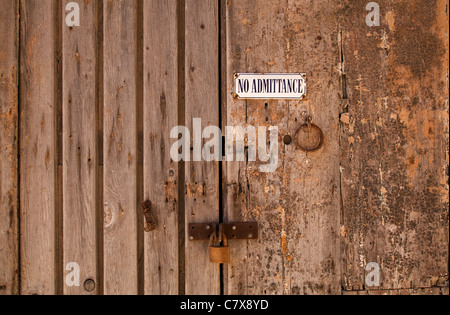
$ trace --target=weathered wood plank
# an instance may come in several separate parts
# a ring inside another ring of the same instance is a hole
[[[0,5],[2,9],[0,13],[0,43],[2,43],[0,47],[0,295],[18,294],[18,249],[18,157],[18,128],[18,29],[18,1],[1,0]]]
[[[344,291],[343,294],[345,296],[360,296],[373,295],[396,296],[400,295],[403,296],[417,295],[424,296],[435,296],[448,295],[448,287],[432,287],[434,288],[416,289],[407,289],[387,290],[383,290],[361,291]]]
[[[178,124],[178,62],[177,1],[146,0],[144,4],[144,149],[144,184],[145,200],[150,201],[152,213],[157,222],[156,229],[145,234],[145,293],[153,295],[173,295],[178,293],[178,254],[179,250],[178,233],[178,165],[171,159],[170,154],[171,143],[170,130]]]
[[[57,1],[49,0],[29,0],[20,2],[21,27],[20,78],[20,184],[21,284],[21,293],[26,295],[35,294],[56,294],[55,211],[56,200],[55,187],[57,161],[56,136],[56,72],[55,44],[56,32],[54,24]]]
[[[138,223],[137,182],[136,178],[137,162],[137,120],[136,113],[137,99],[136,95],[137,79],[137,1],[119,0],[104,2],[104,118],[104,209],[105,213],[104,248],[104,294],[138,294],[138,288],[138,248],[137,239]]]
[[[405,289],[424,288],[442,284],[448,280],[448,205],[448,19],[448,1],[440,0],[428,1],[426,5],[419,0],[404,2],[383,0],[377,1],[381,9],[381,26],[371,28],[366,25],[366,1],[344,1],[342,15],[344,59],[349,98],[348,113],[343,113],[341,144],[343,211],[344,213],[342,231],[345,249],[343,272],[345,290],[360,290],[364,289],[365,265],[374,261],[381,266],[381,287],[372,289]]]
[[[224,198],[226,221],[257,221],[260,225],[260,233],[258,242],[232,242],[232,262],[228,267],[226,282],[226,294],[340,294],[340,265],[338,232],[339,222],[339,95],[337,7],[338,1],[261,1],[230,1],[227,7],[227,95],[226,124],[230,126],[277,126],[279,130],[279,154],[278,169],[271,173],[261,173],[258,166],[266,163],[247,163],[227,162],[225,168],[225,185]],[[308,97],[302,101],[242,101],[233,98],[234,74],[239,72],[262,73],[292,73],[305,72],[308,76]],[[325,134],[325,143],[321,150],[308,154],[296,149],[295,144],[284,145],[282,140],[285,135],[294,136],[297,129],[304,124],[307,116],[311,116]]]
[[[80,267],[80,287],[72,287],[64,286],[64,294],[95,294],[97,290],[87,292],[83,285],[87,279],[98,283],[97,268],[96,203],[97,189],[96,185],[97,167],[97,110],[96,97],[97,17],[97,1],[80,2],[81,23],[79,27],[68,27],[64,21],[62,34],[63,80],[63,224],[64,259],[63,266],[75,261]],[[63,4],[63,9],[71,1],[65,0]]]
[[[186,54],[185,65],[186,101],[185,126],[193,132],[193,118],[201,118],[203,128],[207,126],[219,126],[219,32],[218,1],[210,0],[199,1],[195,0],[185,0],[186,34]],[[186,162],[186,199],[185,212],[186,224],[193,223],[219,222],[219,171],[218,162]],[[190,242],[186,235],[186,294],[218,294],[220,290],[220,276],[219,265],[215,265],[209,262],[208,242]],[[202,147],[207,140],[202,139]]]

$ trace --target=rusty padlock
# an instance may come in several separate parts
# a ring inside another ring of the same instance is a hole
[[[228,246],[228,241],[226,235],[223,234],[223,230],[221,225],[219,232],[219,237],[218,239],[216,233],[211,234],[209,249],[210,262],[218,264],[228,264],[230,261],[230,249]],[[223,240],[223,246],[221,244]]]

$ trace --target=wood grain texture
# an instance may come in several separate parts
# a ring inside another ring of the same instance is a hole
[[[137,103],[136,91],[137,83],[137,1],[123,0],[104,2],[104,114],[104,221],[104,294],[138,294],[138,251],[137,237],[138,225],[137,178],[137,119],[136,115]]]
[[[218,1],[210,0],[199,1],[195,0],[185,0],[186,34],[186,54],[185,65],[186,103],[185,124],[192,133],[193,129],[193,118],[202,118],[202,127],[211,126],[219,126],[219,32]],[[186,167],[186,191],[185,210],[186,224],[193,223],[207,223],[219,221],[219,172],[218,162],[187,162]],[[207,294],[218,294],[220,290],[220,273],[218,265],[210,263],[208,251],[208,242],[192,242],[186,241],[186,294],[190,295]],[[202,141],[202,146],[208,139]]]
[[[80,287],[72,287],[64,286],[64,294],[74,295],[87,294],[93,294],[97,292],[86,292],[83,285],[85,281],[89,279],[97,282],[97,266],[96,205],[97,189],[96,185],[97,169],[97,102],[96,91],[97,23],[97,1],[80,3],[81,21],[80,27],[68,27],[64,22],[62,35],[63,79],[63,230],[64,266],[75,261],[80,267],[81,274]],[[63,1],[64,8],[71,1]]]
[[[226,122],[227,126],[277,126],[279,130],[279,167],[274,173],[261,173],[258,168],[262,163],[248,163],[226,162],[224,199],[226,221],[257,221],[261,231],[257,242],[232,242],[232,261],[227,270],[226,294],[340,294],[339,225],[339,94],[337,6],[339,1],[316,1],[312,2],[283,0],[275,1],[260,0],[256,1],[228,1],[226,17],[227,91]],[[237,100],[233,98],[234,73],[308,73],[308,96],[302,101],[281,101]],[[297,149],[294,144],[285,147],[282,140],[285,135],[294,136],[297,129],[304,124],[308,115],[325,133],[325,143],[321,150],[307,154]]]
[[[20,2],[21,27],[20,78],[20,201],[21,267],[21,293],[27,295],[56,294],[55,212],[56,200],[55,186],[57,162],[56,138],[56,81],[55,77],[56,61],[55,47],[56,33],[54,23],[57,2],[52,0],[29,0]]]
[[[2,43],[0,47],[0,295],[18,294],[18,252],[19,248],[18,243],[18,140],[18,28],[18,1],[1,0],[0,5],[2,9],[0,13],[0,43]]]
[[[342,10],[343,42],[345,70],[348,81],[348,110],[342,117],[341,151],[343,210],[343,225],[341,230],[344,242],[343,287],[348,290],[364,290],[365,264],[372,262],[381,264],[381,287],[365,289],[412,289],[448,285],[449,224],[448,172],[448,1],[440,0],[428,1],[426,5],[421,1],[377,1],[381,9],[381,27],[368,28],[365,23],[365,1],[345,1]]]
[[[145,293],[153,295],[174,295],[178,293],[178,261],[179,246],[178,237],[178,165],[170,158],[170,150],[172,143],[170,136],[170,130],[178,124],[178,66],[177,1],[146,0],[144,4],[144,127],[144,182],[145,200],[151,201],[151,211],[157,222],[156,230],[149,232],[145,234]]]

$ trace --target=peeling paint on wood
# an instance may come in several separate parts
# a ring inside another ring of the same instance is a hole
[[[405,288],[410,289],[440,285],[448,280],[448,213],[448,68],[448,2],[440,0],[428,1],[425,7],[422,1],[387,1],[378,1],[384,12],[382,26],[378,28],[367,28],[359,17],[364,1],[346,1],[342,9],[343,46],[348,84],[348,119],[341,122],[341,154],[343,213],[342,229],[346,231],[343,241],[345,253],[343,257],[343,287],[348,290],[360,290],[364,289],[365,265],[371,262],[380,263],[382,274],[381,289]]]
[[[407,289],[380,290],[362,291],[343,291],[344,296],[348,295],[353,296],[368,296],[366,295],[373,296],[399,296],[397,295],[406,296],[411,296],[415,295],[426,296],[447,296],[449,295],[448,291],[448,287],[441,287],[443,288],[436,287],[431,288],[427,288]]]

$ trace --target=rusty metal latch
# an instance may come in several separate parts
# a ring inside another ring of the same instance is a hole
[[[220,224],[216,223],[202,224],[190,224],[188,228],[189,228],[189,237],[190,241],[205,241],[210,240],[212,233],[218,233],[221,229],[228,240],[258,240],[258,223],[253,222],[251,223],[226,223]]]
[[[222,264],[228,264],[230,261],[230,250],[228,240],[254,240],[258,239],[258,223],[227,223],[219,224],[215,223],[203,224],[190,224],[188,228],[189,230],[189,237],[190,241],[204,241],[209,240],[209,255],[211,263]]]

